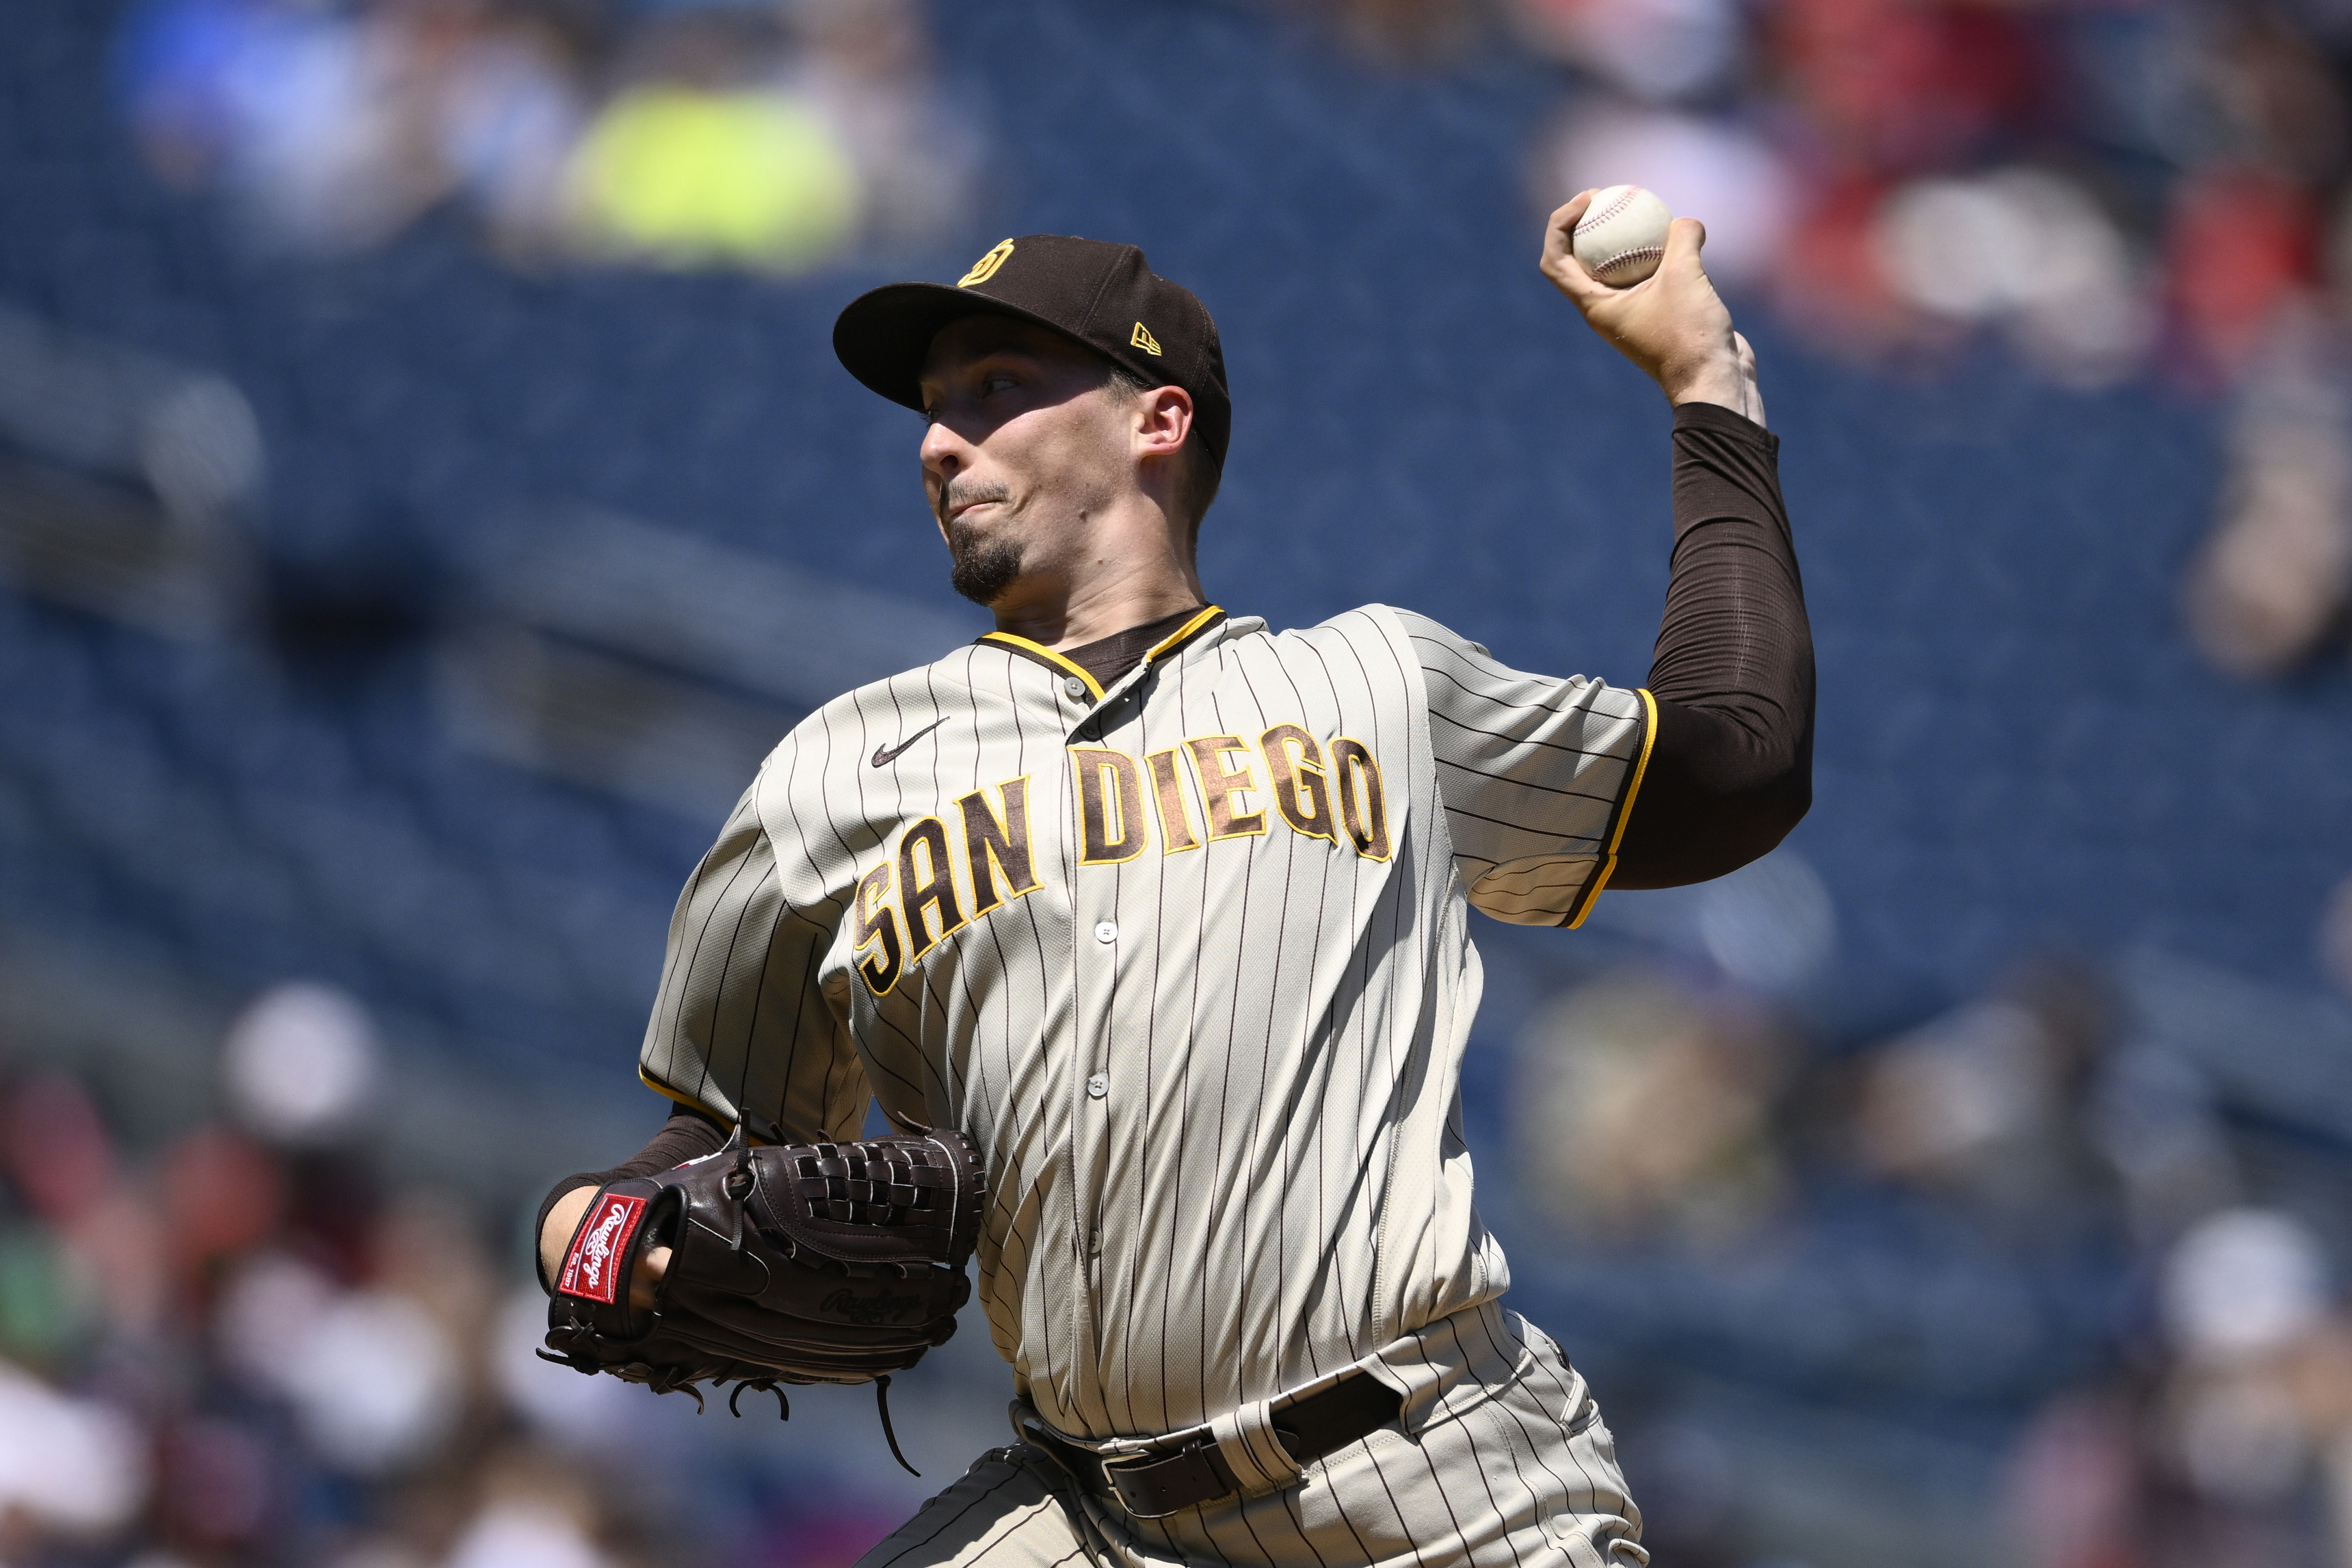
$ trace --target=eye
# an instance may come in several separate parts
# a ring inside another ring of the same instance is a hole
[[[982,383],[982,389],[984,394],[995,392],[1000,389],[1009,389],[1018,385],[1017,379],[1006,373],[995,373],[984,377]]]

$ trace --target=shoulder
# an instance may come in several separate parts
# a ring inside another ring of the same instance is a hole
[[[1413,647],[1417,659],[1426,664],[1433,656],[1445,658],[1471,657],[1485,661],[1493,658],[1486,646],[1462,635],[1434,619],[1415,611],[1397,607],[1379,606],[1393,621],[1404,640]]]
[[[959,647],[935,661],[846,691],[818,706],[788,730],[761,762],[754,788],[772,829],[796,806],[803,808],[821,803],[837,812],[846,801],[864,800],[867,775],[890,761],[894,749],[950,720],[962,718],[992,704],[987,688],[1003,685],[1003,653],[975,644]]]
[[[1416,611],[1381,603],[1370,603],[1343,612],[1310,628],[1282,633],[1283,640],[1295,640],[1306,648],[1343,644],[1360,650],[1385,649],[1404,665],[1421,669],[1463,659],[1492,660],[1487,649]]]
[[[1223,644],[1228,652],[1258,654],[1289,664],[1327,664],[1336,658],[1358,665],[1370,677],[1378,673],[1412,677],[1416,685],[1424,674],[1465,663],[1495,664],[1487,649],[1418,612],[1377,602],[1345,611],[1312,626],[1274,632],[1256,618],[1234,622]]]
[[[1003,651],[976,643],[959,647],[937,660],[848,690],[816,707],[788,731],[769,757],[771,766],[779,757],[805,752],[827,753],[846,745],[854,751],[864,734],[877,728],[894,729],[912,716],[919,725],[923,716],[964,711],[973,700],[973,689],[1010,657]]]

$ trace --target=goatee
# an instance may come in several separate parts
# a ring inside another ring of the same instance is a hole
[[[950,585],[960,595],[985,607],[1002,596],[1021,576],[1022,551],[1018,542],[1002,539],[989,540],[982,538],[979,531],[958,518],[946,525],[951,558]]]
[[[959,594],[985,607],[1000,597],[1021,576],[1022,552],[1018,542],[1001,539],[992,542],[982,538],[978,529],[950,515],[954,508],[972,504],[1004,501],[1010,497],[1010,488],[1001,481],[985,481],[965,476],[944,486],[933,502],[942,523],[951,555],[950,584]]]

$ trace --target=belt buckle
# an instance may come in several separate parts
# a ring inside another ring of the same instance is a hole
[[[1182,1511],[1181,1508],[1149,1512],[1131,1500],[1120,1483],[1120,1477],[1127,1470],[1176,1457],[1175,1454],[1153,1454],[1146,1452],[1112,1458],[1097,1458],[1097,1464],[1105,1481],[1129,1517],[1140,1521],[1155,1521],[1171,1518]]]

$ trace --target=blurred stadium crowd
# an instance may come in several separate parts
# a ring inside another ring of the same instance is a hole
[[[981,197],[985,145],[974,123],[938,88],[927,21],[914,0],[830,0],[663,6],[635,15],[574,0],[391,0],[347,6],[297,0],[154,0],[130,12],[117,47],[116,84],[151,168],[176,185],[223,189],[265,244],[319,254],[377,245],[438,204],[457,203],[499,251],[525,266],[567,257],[634,260],[667,267],[732,266],[789,275],[865,252],[891,256],[967,230]]]
[[[1560,1335],[1601,1391],[1664,1568],[2339,1568],[2352,1562],[2352,1023],[2307,960],[2313,889],[2343,876],[2344,662],[2311,663],[2341,632],[2352,522],[2342,230],[2350,11],[2165,0],[1266,0],[1252,5],[523,0],[28,0],[0,97],[0,1563],[71,1568],[582,1568],[697,1563],[840,1568],[1002,1431],[1007,1373],[969,1329],[892,1394],[926,1484],[896,1477],[854,1397],[739,1423],[537,1362],[522,1217],[551,1178],[633,1148],[662,1110],[627,1077],[671,895],[756,758],[800,713],[975,630],[919,560],[903,424],[834,376],[823,338],[839,299],[869,279],[954,268],[1003,231],[1132,233],[1219,310],[1245,417],[1206,547],[1218,591],[1282,623],[1379,596],[1441,613],[1505,653],[1633,678],[1656,621],[1624,519],[1659,515],[1652,469],[1592,460],[1651,438],[1655,413],[1527,277],[1530,214],[1584,184],[1638,179],[1711,223],[1710,262],[1766,348],[1824,662],[1822,810],[1788,849],[1709,889],[1609,896],[1576,937],[1480,925],[1489,992],[1463,1104],[1520,1308]],[[2322,956],[2352,988],[2352,883],[2321,931]]]
[[[601,1568],[721,1561],[787,1568],[832,1568],[897,1521],[891,1500],[810,1488],[762,1424],[763,1456],[740,1441],[752,1432],[654,1406],[653,1395],[539,1361],[546,1304],[524,1262],[527,1219],[488,1214],[464,1190],[388,1175],[370,1136],[381,1050],[365,1008],[335,988],[297,982],[268,990],[230,1023],[202,1112],[165,1137],[130,1140],[82,1077],[20,1069],[0,1092],[0,1559],[12,1563],[340,1563],[353,1568]]]
[[[1927,370],[1975,335],[1998,334],[2027,365],[2065,384],[2094,387],[2147,371],[2233,400],[2229,486],[2214,532],[2184,588],[2189,627],[2210,659],[2239,674],[2283,675],[2341,633],[2352,576],[2352,9],[2335,0],[2220,5],[2202,0],[1494,0],[1504,32],[1577,72],[1580,86],[1532,152],[1532,175],[1541,201],[1630,178],[1709,218],[1711,271],[1762,293],[1814,341],[1891,369]],[[1475,37],[1472,5],[1360,0],[1341,5],[1364,36],[1397,44]]]
[[[2148,370],[2235,399],[2229,494],[2184,591],[2189,623],[2210,658],[2238,674],[2285,674],[2339,632],[2352,580],[2352,349],[2347,349],[2352,14],[2337,0],[2238,5],[2181,0],[1266,0],[1339,30],[1396,63],[1431,65],[1501,38],[1567,67],[1575,83],[1529,154],[1531,193],[1546,207],[1581,188],[1632,179],[1709,218],[1711,269],[1727,284],[1767,295],[1797,329],[1831,348],[1916,371],[1987,331],[2065,385],[2102,386]],[[267,243],[326,252],[378,243],[439,203],[457,202],[501,251],[531,266],[568,258],[797,272],[857,256],[898,258],[970,234],[986,198],[987,134],[976,112],[940,89],[926,20],[913,0],[703,0],[604,7],[585,0],[150,0],[131,11],[117,47],[117,86],[151,167],[178,185],[222,187]]]
[[[1675,962],[1670,943],[1612,949],[1606,936],[1572,980],[1473,1063],[1469,1099],[1487,1207],[1512,1251],[1518,1300],[1564,1331],[1611,1398],[1658,1560],[1695,1568],[2013,1561],[2035,1568],[2323,1568],[2352,1559],[2352,1310],[2332,1260],[2352,1245],[2343,1194],[2352,1083],[2291,1077],[2352,1051],[2342,1018],[2263,1018],[2276,1003],[2150,967],[2036,959],[1955,1009],[1842,1047],[1738,964]],[[793,1425],[730,1420],[536,1359],[545,1307],[528,1266],[529,1192],[509,1206],[384,1155],[384,1051],[368,1009],[340,989],[299,981],[270,988],[231,1019],[186,1103],[161,1113],[125,1076],[19,1060],[0,1086],[0,1560],[26,1565],[317,1563],[344,1568],[620,1568],[705,1563],[842,1568],[920,1497],[920,1483],[845,1482],[860,1435],[842,1396],[803,1393]],[[931,1466],[991,1442],[1003,1371],[976,1334],[908,1377],[899,1420]],[[1717,944],[1740,940],[1717,904]]]
[[[1753,1378],[1871,1396],[1895,1446],[1931,1410],[1952,1430],[2007,1411],[1995,1450],[1907,1454],[1901,1464],[1945,1469],[1955,1495],[1831,1522],[1788,1518],[1782,1527],[1835,1561],[1909,1560],[1927,1533],[1999,1541],[2006,1560],[2048,1568],[2340,1563],[2352,1559],[2352,1311],[2330,1275],[2329,1251],[2343,1245],[2339,1169],[2294,1145],[2322,1136],[2334,1113],[2273,1105],[2268,1127],[2250,1126],[2227,1065],[2245,1017],[2214,1033],[2175,984],[2045,958],[2028,964],[1968,1003],[1853,1051],[1831,1051],[1748,990],[1638,966],[1607,970],[1555,998],[1524,1027],[1510,1095],[1523,1225],[1546,1242],[1514,1253],[1571,1301],[1587,1331],[1646,1367],[1626,1381],[1648,1394],[1682,1387],[1633,1421],[1628,1462],[1650,1488],[1651,1542],[1664,1562],[1732,1565],[1751,1561],[1758,1484],[1730,1456],[1742,1447],[1780,1450],[1780,1482],[1802,1496],[1811,1445],[1845,1446],[1779,1408],[1760,1414],[1706,1389],[1710,1378]]]
[[[1494,32],[1568,67],[1577,85],[1528,156],[1538,204],[1631,178],[1708,217],[1711,268],[1727,284],[1764,291],[1806,335],[1871,361],[1916,367],[1989,330],[2063,384],[2104,385],[2150,368],[2237,396],[2230,495],[2184,594],[2196,640],[2227,671],[2286,674],[2339,630],[2352,578],[2352,354],[2345,344],[2352,127],[2344,85],[2352,16],[2336,0],[2224,5],[2203,0],[1288,0],[1401,62],[1457,54]],[[972,231],[989,156],[980,119],[939,89],[925,19],[910,0],[709,0],[606,9],[583,0],[152,0],[133,12],[118,47],[118,86],[154,172],[184,185],[222,185],[269,242],[332,251],[376,242],[451,199],[517,261],[598,258],[796,272],[859,254],[894,257]]]

